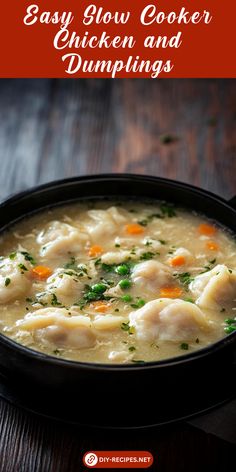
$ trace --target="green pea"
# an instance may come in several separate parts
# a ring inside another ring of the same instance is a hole
[[[125,295],[121,297],[121,300],[128,303],[132,301],[132,297],[129,295]]]
[[[224,331],[228,334],[232,333],[232,332],[236,331],[236,325],[235,327],[233,326],[228,326],[224,328]]]
[[[103,293],[107,290],[107,286],[106,285],[102,283],[97,283],[99,284],[92,285],[91,290],[94,292],[99,293]]]
[[[119,282],[119,287],[120,285],[121,289],[127,289],[131,287],[131,283],[128,279],[124,279]]]
[[[123,265],[119,265],[115,270],[115,272],[119,274],[120,275],[127,275],[129,273],[129,269],[127,265],[125,264],[121,264]]]

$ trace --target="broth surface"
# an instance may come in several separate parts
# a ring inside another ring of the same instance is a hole
[[[160,202],[113,201],[101,200],[76,203],[42,212],[23,220],[1,235],[0,268],[0,294],[1,314],[0,329],[3,334],[28,347],[51,355],[77,361],[103,363],[139,363],[169,358],[192,352],[216,341],[236,329],[235,313],[236,307],[236,241],[229,231],[203,216]]]

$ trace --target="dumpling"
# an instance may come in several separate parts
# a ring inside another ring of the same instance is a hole
[[[69,252],[78,251],[83,247],[87,240],[87,236],[74,227],[66,223],[58,221],[52,221],[45,230],[42,231],[37,237],[37,243],[42,246],[40,252],[41,256],[46,256],[52,258],[54,258],[61,254]]]
[[[149,291],[153,293],[156,293],[160,287],[164,286],[169,284],[171,280],[171,272],[169,268],[163,264],[154,260],[150,260],[136,265],[133,270],[131,277],[134,284],[142,290]]]
[[[227,266],[218,264],[211,270],[205,273],[198,275],[191,283],[189,287],[194,296],[197,297],[196,303],[200,306],[211,309],[216,309],[220,307],[218,306],[224,307],[224,305],[231,305],[236,304],[236,271],[227,268]]]
[[[107,235],[111,236],[118,231],[117,230],[121,224],[125,224],[126,220],[125,216],[122,215],[116,207],[111,207],[106,210],[92,210],[88,211],[88,215],[91,221],[86,224],[86,229],[93,242],[98,242],[96,241],[100,239]]]
[[[81,316],[71,310],[69,313],[66,309],[50,307],[51,308],[44,308],[35,312],[28,313],[23,320],[19,320],[16,324],[19,329],[33,332],[35,339],[41,343],[69,349],[80,349],[93,347],[96,343],[96,336],[89,318],[85,316]]]
[[[55,294],[59,302],[65,305],[71,305],[77,301],[80,298],[82,290],[84,286],[84,277],[78,277],[78,272],[71,270],[66,271],[66,270],[62,268],[58,268],[47,280],[46,292],[48,292],[51,294]]]
[[[130,313],[129,317],[131,326],[135,327],[135,335],[140,340],[153,342],[157,340],[180,341],[188,340],[189,341],[195,339],[198,334],[203,330],[208,329],[209,325],[206,317],[196,305],[179,299],[167,299],[164,298],[151,301],[136,311]]]
[[[32,281],[29,274],[32,267],[32,264],[27,260],[26,260],[24,255],[19,252],[14,255],[13,259],[9,257],[3,258],[0,262],[0,303],[4,304],[18,299],[28,293],[31,289]]]

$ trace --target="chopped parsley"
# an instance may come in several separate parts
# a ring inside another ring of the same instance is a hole
[[[113,272],[115,269],[116,265],[114,264],[109,264],[101,263],[101,269],[105,272]]]
[[[51,305],[54,306],[61,306],[61,304],[62,303],[58,302],[57,296],[54,294],[52,294],[51,301]]]
[[[189,348],[189,344],[187,343],[183,343],[180,345],[180,349],[184,350],[188,350]]]
[[[146,227],[147,226],[149,221],[147,220],[149,219],[143,219],[145,220],[138,221],[138,224],[144,227]]]
[[[203,273],[207,272],[211,270],[212,270],[213,267],[211,266],[216,263],[216,259],[214,259],[209,261],[208,260],[208,265],[204,266],[204,268],[205,270],[200,273]],[[218,275],[217,273],[216,275]]]
[[[160,244],[165,245],[168,243],[164,240],[159,240]]]
[[[28,297],[26,298],[26,302],[31,303],[33,303],[33,299]]]
[[[194,305],[195,301],[191,298],[185,298],[184,301],[191,303],[193,303]]]
[[[36,263],[36,262],[33,256],[29,253],[25,251],[21,251],[21,253],[24,257],[26,261],[28,261],[33,265],[37,264]]]
[[[11,282],[11,279],[10,278],[6,278],[5,280],[5,284],[6,288]]]
[[[176,212],[173,206],[172,205],[162,204],[160,208],[163,216],[165,217],[169,217],[170,218],[176,216]]]
[[[150,252],[146,252],[144,253],[140,256],[140,260],[148,260],[153,259],[154,256],[159,254],[160,253],[155,253],[148,251]]]
[[[130,335],[134,334],[134,327],[132,326],[130,326],[129,322],[125,323],[124,321],[121,325],[121,329],[126,332]]]
[[[132,352],[136,350],[135,346],[131,346],[128,348],[130,352]]]
[[[186,273],[174,274],[179,280],[182,285],[187,286],[191,283],[194,279],[189,272],[184,272]]]
[[[104,283],[99,283],[95,284],[91,285],[93,286],[87,285],[85,285],[85,291],[82,300],[81,299],[78,303],[78,304],[82,310],[83,309],[85,305],[89,302],[101,300],[108,300],[112,297],[105,296],[104,294],[108,287],[108,285]]]
[[[16,252],[12,252],[9,256],[10,261],[11,260],[14,260],[16,257],[17,253]]]
[[[19,266],[18,267],[21,269],[22,273],[29,270],[27,268],[24,264],[21,263],[17,265]]]
[[[63,351],[58,349],[54,349],[56,350],[53,350],[53,354],[56,355],[62,355],[63,353]]]
[[[64,265],[64,268],[69,270],[64,274],[71,275],[76,275],[72,272],[69,271],[71,270],[77,273],[75,274],[80,277],[87,275],[87,269],[85,264],[77,264],[76,261],[75,257],[71,257],[69,262]]]

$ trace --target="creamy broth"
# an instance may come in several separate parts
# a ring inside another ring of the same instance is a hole
[[[207,346],[235,330],[236,290],[236,244],[233,235],[222,227],[200,215],[158,202],[135,202],[89,201],[60,207],[37,214],[16,224],[8,231],[1,235],[0,290],[1,318],[0,329],[3,334],[28,347],[51,355],[76,361],[103,363],[139,363],[164,359],[186,354]]]

